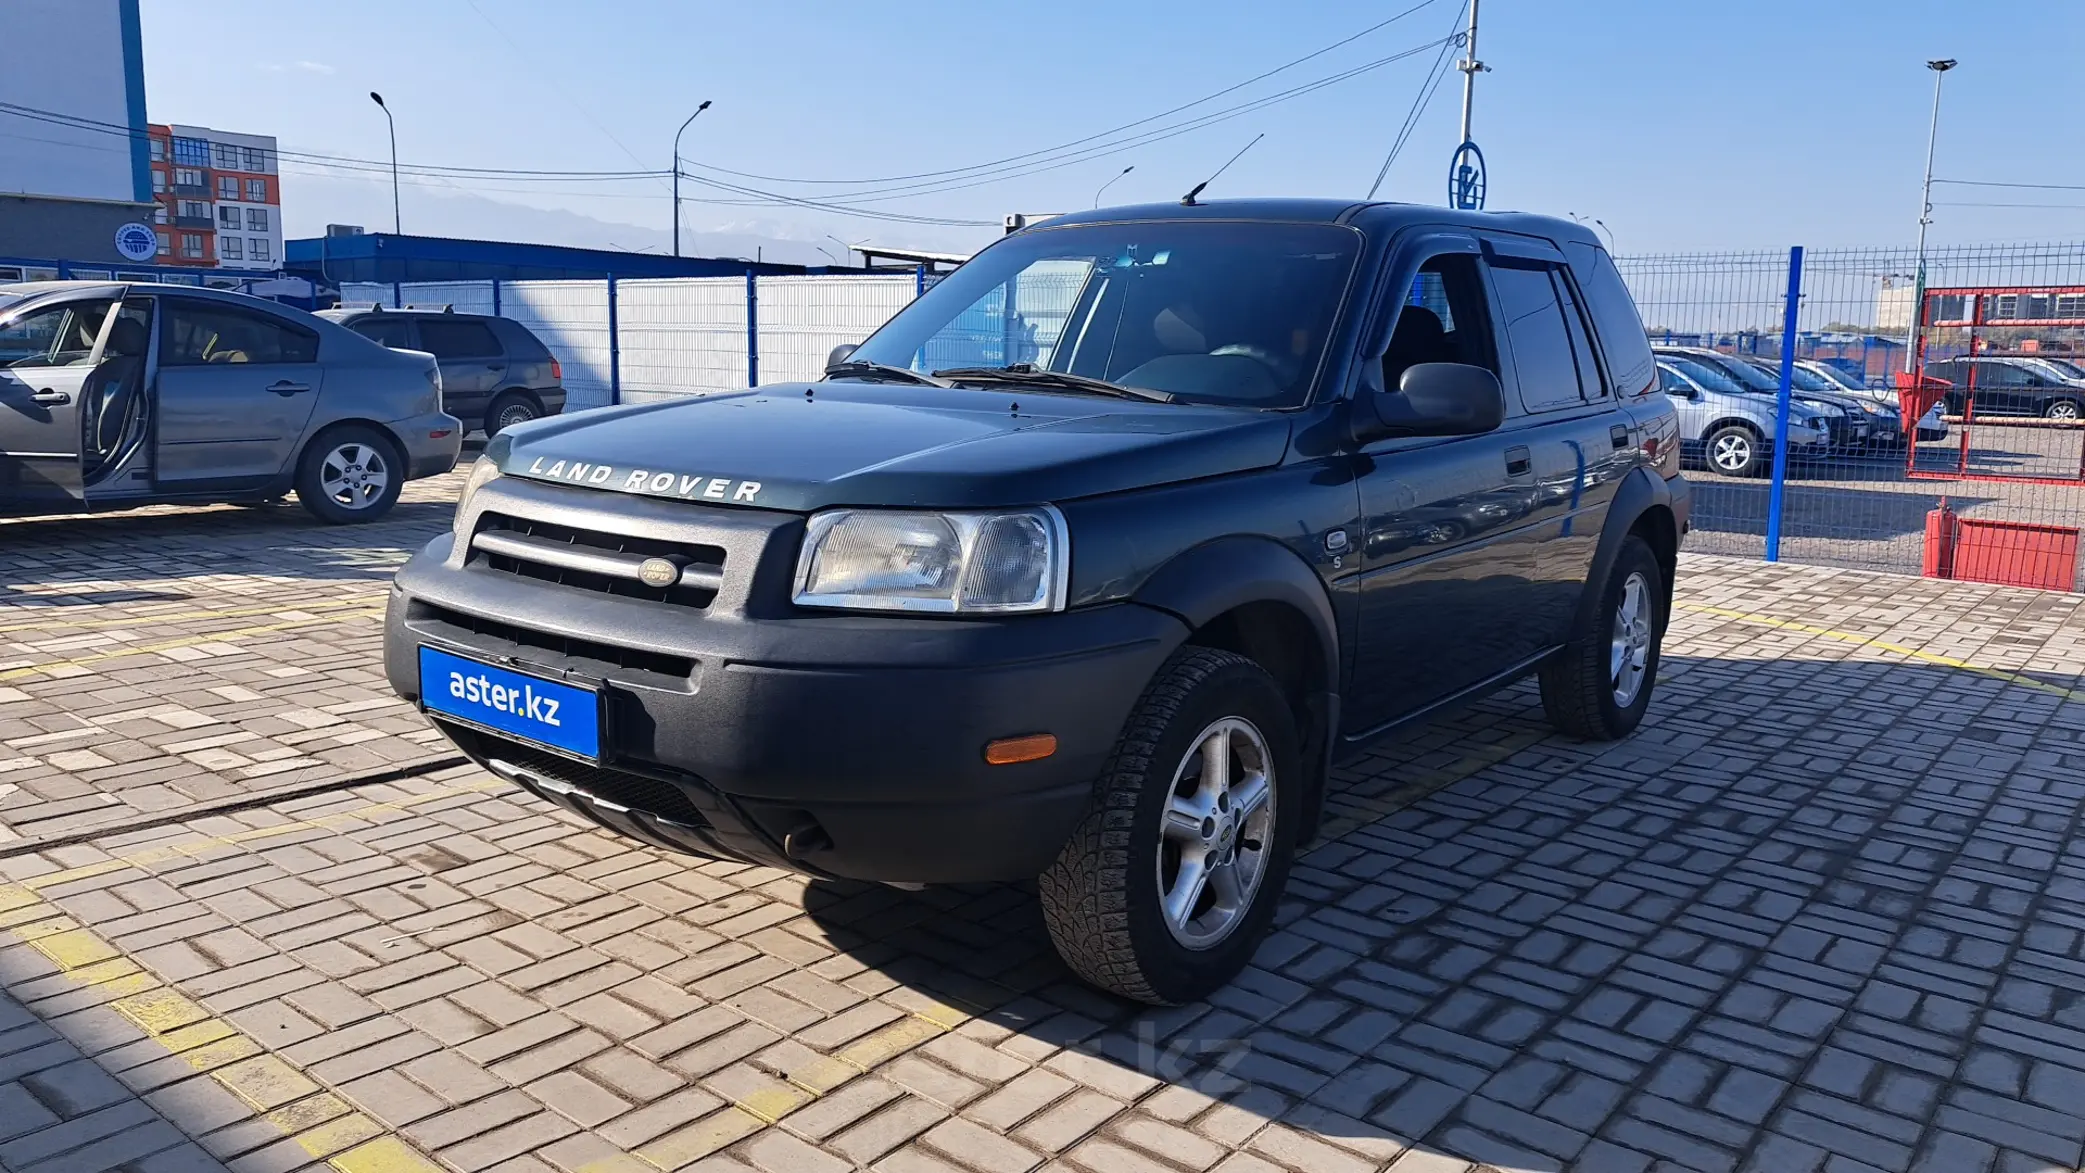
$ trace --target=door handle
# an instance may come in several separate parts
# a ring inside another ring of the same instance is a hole
[[[36,392],[31,396],[32,402],[39,405],[54,406],[64,405],[71,402],[71,397],[68,393],[51,389],[46,389]]]
[[[1506,471],[1509,476],[1520,476],[1528,474],[1531,469],[1531,456],[1528,448],[1524,446],[1516,446],[1507,449],[1505,453]]]
[[[281,380],[265,388],[270,392],[285,397],[296,394],[309,391],[309,384],[297,383],[286,380]]]
[[[507,363],[503,362],[489,362],[485,364],[485,369],[495,371],[505,369]]]
[[[1613,425],[1609,431],[1613,449],[1619,450],[1629,446],[1629,429],[1621,425]]]

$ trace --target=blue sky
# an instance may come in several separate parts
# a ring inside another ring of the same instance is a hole
[[[1243,80],[1383,20],[1418,0],[983,3],[933,0],[696,3],[667,0],[361,0],[350,6],[253,0],[143,0],[150,118],[277,135],[286,149],[385,158],[385,123],[366,91],[382,90],[395,114],[404,162],[547,169],[665,169],[675,128],[700,100],[714,100],[683,143],[691,160],[774,176],[851,180],[962,167],[1052,146],[1142,118]],[[2077,148],[2075,79],[2085,51],[2085,5],[2069,0],[1752,0],[1483,0],[1475,134],[1491,166],[1491,206],[1600,216],[1625,251],[1910,243],[1913,238],[1931,87],[1928,56],[1961,59],[1947,78],[1937,175],[2085,186],[2085,159]],[[1211,195],[1360,195],[1367,190],[1433,59],[1431,50],[1318,91],[1157,143],[1022,178],[877,205],[912,214],[996,222],[1005,212],[1080,208],[1124,165],[1136,169],[1109,190],[1109,202],[1176,198],[1256,134],[1266,136],[1211,189]],[[665,180],[606,185],[414,182],[403,195],[407,230],[496,235],[658,247],[671,220]],[[2085,191],[1939,187],[1933,238],[1941,243],[2085,237]],[[838,251],[825,236],[967,250],[995,230],[864,221],[791,208],[689,203],[686,229],[788,238]],[[1402,51],[1450,32],[1459,0],[1438,0],[1384,29],[1197,112],[1270,93]],[[1458,118],[1460,76],[1450,73],[1386,180],[1385,197],[1439,203]],[[285,218],[294,236],[334,219],[388,226],[389,188],[379,176],[289,174]],[[1959,203],[2072,205],[2057,207],[1961,207]]]

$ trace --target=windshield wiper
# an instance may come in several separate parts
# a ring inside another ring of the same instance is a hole
[[[838,375],[881,376],[912,384],[946,387],[951,385],[939,378],[903,367],[865,360],[850,359],[825,367],[824,374],[828,379]]]
[[[934,371],[935,377],[962,382],[1000,382],[1059,389],[1154,402],[1174,402],[1176,397],[1169,393],[1146,388],[1122,385],[1095,378],[1038,368],[1029,363],[1018,363],[1003,367],[960,367]]]

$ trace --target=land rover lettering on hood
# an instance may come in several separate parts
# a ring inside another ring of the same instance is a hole
[[[502,429],[470,471],[452,526],[399,571],[386,622],[389,680],[479,765],[548,802],[660,849],[900,886],[1035,879],[1049,935],[1076,973],[1119,995],[1161,1004],[1202,997],[1240,971],[1268,930],[1297,847],[1313,836],[1333,763],[1430,710],[1537,673],[1550,720],[1577,737],[1612,739],[1633,731],[1650,702],[1690,491],[1678,471],[1678,428],[1632,303],[1600,242],[1568,221],[1380,204],[1193,201],[1065,215],[1004,237],[944,278],[864,341],[833,351],[823,380],[564,415]]]

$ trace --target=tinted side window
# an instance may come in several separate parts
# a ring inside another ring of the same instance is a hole
[[[316,361],[318,334],[269,314],[233,305],[169,298],[164,316],[165,332],[161,349],[161,365],[304,363]]]
[[[1503,318],[1503,331],[1512,350],[1523,405],[1530,411],[1552,410],[1583,403],[1576,356],[1555,283],[1547,267],[1494,267],[1491,271]]]
[[[1640,316],[1632,297],[1606,250],[1585,244],[1568,244],[1564,248],[1585,300],[1607,364],[1608,374],[1622,395],[1634,395],[1649,389],[1654,361]]]
[[[397,318],[372,318],[357,320],[348,328],[389,348],[414,348],[411,323]]]
[[[490,329],[482,323],[471,321],[449,321],[427,318],[418,322],[421,348],[442,359],[498,356],[501,352],[500,345]]]
[[[1497,373],[1498,365],[1490,328],[1488,307],[1474,256],[1447,254],[1429,259],[1422,265],[1399,312],[1383,361],[1385,390],[1396,391],[1404,371],[1415,364],[1447,362],[1479,366]]]
[[[1573,347],[1582,399],[1589,401],[1604,397],[1605,391],[1597,354],[1590,341],[1584,316],[1564,271],[1558,268],[1550,274],[1555,285]]]

